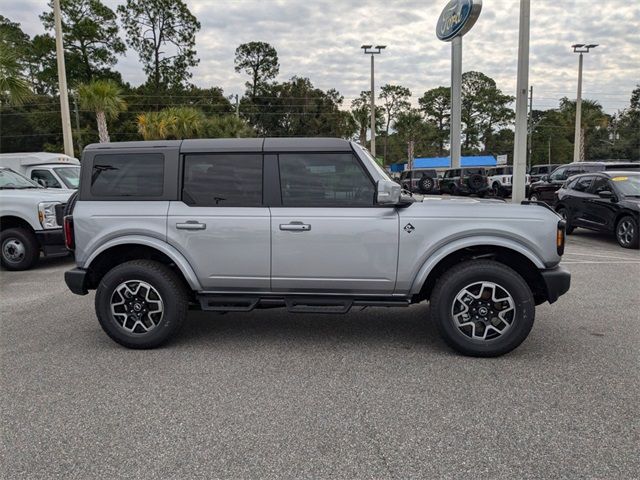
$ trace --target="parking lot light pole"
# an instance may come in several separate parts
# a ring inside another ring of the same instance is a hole
[[[382,50],[387,47],[384,45],[378,45],[374,47],[371,45],[362,45],[361,47],[365,54],[371,54],[371,94],[370,98],[371,120],[371,141],[370,152],[375,159],[376,155],[375,136],[376,136],[375,129],[376,118],[375,111],[375,95],[374,72],[374,55],[382,53]]]
[[[516,109],[512,187],[512,203],[519,203],[525,198],[526,194],[527,135],[527,113],[529,70],[530,13],[530,0],[520,0],[519,37],[518,62],[516,96]]]
[[[574,149],[574,157],[573,161],[576,162],[583,161],[582,138],[581,113],[582,95],[582,83],[583,61],[583,53],[589,53],[590,49],[597,47],[597,44],[572,44],[573,52],[579,54],[578,80],[576,106],[575,126]]]

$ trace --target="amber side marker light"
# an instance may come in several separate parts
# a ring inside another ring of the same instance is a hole
[[[557,229],[557,235],[556,239],[557,251],[558,255],[563,255],[565,247],[566,231],[566,220],[562,220],[558,222]]]

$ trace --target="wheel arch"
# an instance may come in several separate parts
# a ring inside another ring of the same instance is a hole
[[[95,250],[82,265],[89,273],[89,283],[88,288],[95,288],[103,276],[112,268],[127,261],[141,259],[156,260],[172,268],[183,280],[190,290],[199,292],[202,288],[193,269],[187,260],[172,246],[153,238],[136,236],[114,239],[105,243],[100,248]]]
[[[544,263],[532,252],[525,247],[514,243],[497,239],[491,242],[470,243],[466,242],[455,242],[440,249],[428,259],[419,271],[411,287],[411,294],[417,296],[419,300],[428,299],[438,279],[451,267],[465,261],[475,259],[491,259],[510,267],[524,278],[534,296],[537,305],[547,300],[544,282],[540,270],[545,268]]]
[[[24,228],[34,233],[35,231],[33,227],[29,222],[22,218],[14,215],[3,215],[0,219],[0,232],[10,228]]]

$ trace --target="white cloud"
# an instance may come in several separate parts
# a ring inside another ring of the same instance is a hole
[[[202,28],[197,37],[197,48],[201,63],[194,71],[193,82],[201,86],[222,86],[227,94],[242,93],[246,79],[233,70],[233,54],[238,44],[254,40],[267,41],[278,50],[281,65],[279,81],[295,75],[309,77],[315,85],[323,89],[336,88],[346,97],[347,102],[369,87],[369,59],[359,50],[362,43],[387,44],[387,50],[376,58],[376,84],[399,83],[412,89],[415,101],[426,89],[449,84],[450,46],[435,38],[435,22],[446,0],[373,0],[366,2],[351,0],[247,0],[225,1],[187,0],[188,5],[201,22]],[[585,57],[584,97],[597,99],[610,113],[627,106],[631,91],[640,80],[640,2],[625,0],[536,0],[532,2],[530,83],[534,86],[534,108],[553,108],[562,96],[575,97],[578,58],[570,50],[571,43],[593,42],[601,45]],[[494,78],[505,92],[514,95],[517,57],[518,4],[517,0],[485,0],[482,13],[476,25],[464,39],[463,70],[479,70]],[[44,1],[24,0],[2,7],[3,15],[21,23],[29,35],[40,33],[42,28],[38,16],[45,7]],[[145,80],[134,51],[129,53],[117,65],[126,80],[136,84]],[[107,0],[113,9],[119,2]]]

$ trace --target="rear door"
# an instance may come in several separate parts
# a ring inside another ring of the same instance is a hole
[[[616,192],[609,179],[603,176],[597,176],[591,186],[589,191],[590,195],[585,206],[585,213],[584,218],[588,226],[595,229],[606,231],[612,231],[614,227],[615,218],[619,208],[612,198],[601,198],[598,192],[605,191]]]
[[[181,200],[170,202],[168,217],[167,233],[168,241],[184,255],[194,269],[203,289],[211,291],[270,291],[270,217],[269,208],[263,206],[263,155],[258,152],[246,153],[186,153],[184,160]]]
[[[345,294],[392,294],[394,289],[397,269],[399,218],[394,207],[377,207],[374,202],[376,189],[373,181],[353,152],[315,153],[281,153],[272,156],[279,166],[280,205],[272,206],[272,290],[280,292],[315,292]]]
[[[569,207],[572,223],[576,226],[585,226],[589,223],[584,217],[589,215],[587,206],[587,202],[593,195],[588,192],[594,179],[593,175],[586,175],[578,178],[572,182],[572,189],[569,190],[570,194],[565,198],[564,203]]]

